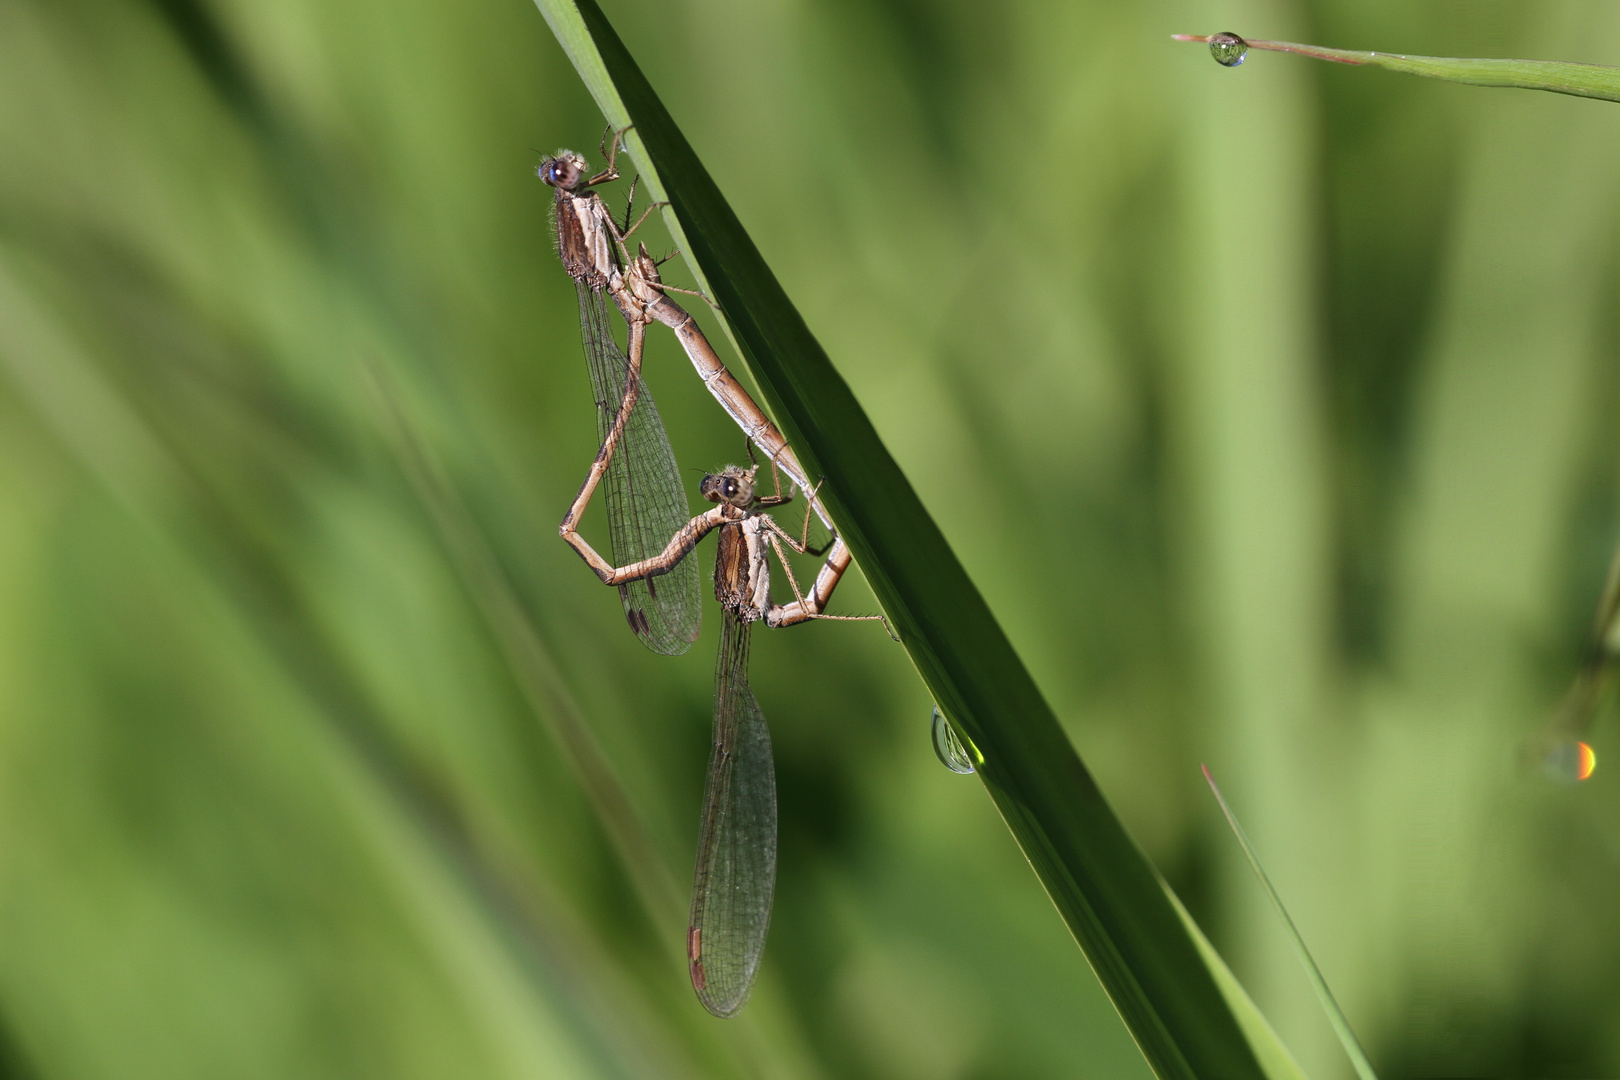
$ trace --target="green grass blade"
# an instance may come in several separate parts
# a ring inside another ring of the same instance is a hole
[[[1221,810],[1289,933],[1292,942],[1322,1007],[1353,1066],[1360,1080],[1377,1080],[1376,1074],[1348,1021],[1308,949],[1303,938],[1262,866],[1253,847],[1213,778],[1207,766],[1203,766],[1203,772]]]
[[[1170,899],[1224,994],[1239,1024],[1246,1034],[1267,1076],[1273,1080],[1306,1080],[1306,1074],[1227,966],[1173,892],[1169,892]]]
[[[1250,49],[1286,52],[1349,65],[1372,66],[1423,77],[1478,86],[1531,89],[1610,101],[1620,101],[1620,68],[1568,62],[1513,59],[1431,57],[1338,49],[1288,42],[1244,39]],[[1209,35],[1174,35],[1174,40],[1208,43]]]
[[[930,691],[976,749],[978,774],[1154,1070],[1161,1077],[1249,1078],[1267,1075],[1158,874],[1136,846],[1108,805],[999,625],[850,391],[765,263],[728,204],[593,0],[536,0],[611,124],[636,125],[627,142],[646,186],[668,203],[671,229],[704,286],[721,308],[740,351],[810,474],[827,478],[828,505]]]

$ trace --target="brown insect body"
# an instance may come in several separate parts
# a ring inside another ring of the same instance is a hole
[[[582,195],[572,194],[558,189],[554,202],[559,256],[570,276],[592,290],[607,289],[620,274],[618,256],[607,223],[609,215],[599,196],[592,192]]]
[[[617,231],[603,202],[591,188],[618,178],[617,170],[611,165],[599,175],[587,176],[585,158],[571,151],[565,150],[544,160],[537,171],[540,179],[555,189],[554,214],[559,256],[570,276],[592,290],[604,290],[619,275],[620,263],[615,242]]]
[[[767,518],[752,511],[759,505],[775,505],[785,500],[779,496],[764,500],[756,498],[753,471],[731,466],[719,473],[706,476],[700,486],[700,492],[707,500],[744,511],[745,517],[720,526],[715,569],[715,596],[726,613],[749,623],[765,618],[771,607],[769,587],[770,528]]]

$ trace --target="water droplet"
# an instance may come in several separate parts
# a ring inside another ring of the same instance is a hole
[[[1562,783],[1574,783],[1588,779],[1595,772],[1596,758],[1591,746],[1583,742],[1567,741],[1556,746],[1543,758],[1543,769],[1549,777]]]
[[[936,704],[932,714],[932,743],[939,760],[950,770],[959,774],[970,774],[975,771],[972,758]]]
[[[1238,35],[1227,31],[1210,36],[1208,42],[1211,53],[1216,62],[1227,67],[1239,66],[1245,61],[1248,48],[1247,43]]]

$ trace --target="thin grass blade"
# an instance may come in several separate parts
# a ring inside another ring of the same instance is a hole
[[[1620,101],[1620,68],[1560,61],[1512,59],[1436,57],[1338,49],[1297,43],[1244,38],[1244,43],[1251,49],[1292,53],[1342,64],[1377,67],[1412,75],[1477,86],[1531,89],[1610,101]],[[1211,35],[1175,35],[1177,41],[1209,43]]]
[[[1353,1066],[1360,1080],[1377,1080],[1376,1074],[1350,1025],[1275,888],[1263,868],[1252,845],[1221,792],[1207,766],[1200,766],[1220,808],[1252,867],[1289,932],[1290,938],[1322,1007]]]

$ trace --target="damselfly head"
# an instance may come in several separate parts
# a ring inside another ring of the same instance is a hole
[[[743,469],[737,466],[729,466],[718,473],[705,475],[700,485],[700,492],[707,501],[731,505],[746,509],[755,501],[755,468]]]
[[[570,150],[560,150],[555,156],[545,157],[537,169],[537,175],[547,185],[566,191],[574,191],[588,175],[587,163],[582,156]]]

